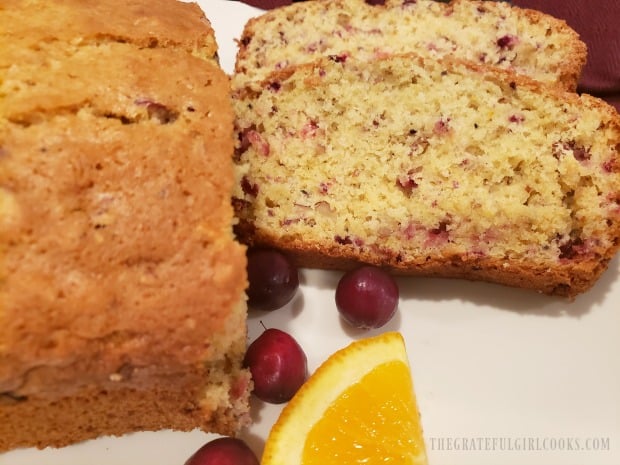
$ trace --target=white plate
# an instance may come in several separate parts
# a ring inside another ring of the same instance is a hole
[[[405,336],[419,401],[431,465],[543,465],[616,465],[620,463],[620,298],[619,261],[617,257],[594,289],[572,302],[494,285],[453,280],[419,279],[400,279],[401,299],[398,314],[386,329],[401,331]],[[38,451],[30,449],[0,455],[0,465],[133,465],[138,464],[161,465],[182,464],[201,444],[214,437],[200,432],[182,433],[165,431],[154,433],[138,433],[119,438],[102,438],[62,449]],[[283,329],[294,335],[307,352],[311,371],[335,350],[364,335],[375,334],[351,331],[340,324],[334,302],[334,291],[339,273],[303,270],[301,290],[292,303],[279,311],[251,315],[249,322],[250,339],[256,337],[262,329],[261,325]],[[233,38],[238,38],[246,20],[261,11],[241,3],[221,0],[204,0],[199,2],[213,23],[220,46],[221,65],[228,71],[232,70],[236,49]],[[256,402],[253,406],[254,425],[242,436],[260,454],[267,434],[281,407]]]

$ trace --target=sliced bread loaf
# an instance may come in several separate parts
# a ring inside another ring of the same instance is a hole
[[[510,69],[548,83],[556,83],[569,90],[574,90],[586,58],[586,47],[575,32],[562,21],[536,11],[518,8],[502,2],[455,0],[448,4],[429,0],[319,0],[298,3],[270,11],[248,22],[239,41],[240,46],[236,63],[234,84],[238,87],[251,80],[260,80],[270,72],[288,66],[311,61],[318,57],[332,55],[341,59],[350,56],[367,59],[398,53],[412,52],[437,57],[452,55],[475,62]]]
[[[586,290],[596,281],[617,249],[620,232],[620,118],[613,108],[595,98],[568,93],[512,73],[446,58],[439,61],[410,54],[365,62],[330,57],[273,74],[260,85],[235,91],[237,182],[235,200],[240,236],[249,244],[275,246],[289,251],[303,267],[346,268],[363,261],[408,274],[481,279],[570,297]]]

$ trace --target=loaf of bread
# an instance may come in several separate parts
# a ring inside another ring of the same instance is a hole
[[[249,372],[241,366],[246,343],[245,248],[233,239],[231,195],[233,184],[233,117],[228,76],[217,66],[214,33],[198,6],[169,0],[7,0],[0,9],[0,277],[0,450],[31,446],[61,446],[102,435],[118,435],[137,430],[193,429],[232,434],[248,422]]]
[[[271,71],[330,55],[343,59],[351,55],[364,60],[391,54],[413,52],[433,57],[452,55],[478,63],[506,68],[548,83],[556,83],[568,90],[574,90],[586,59],[586,46],[565,22],[536,11],[523,9],[501,2],[466,0],[454,0],[448,4],[430,0],[318,0],[298,3],[270,11],[249,21],[241,35],[235,70],[234,87],[240,87],[252,80],[259,81]]]
[[[258,88],[254,85],[235,91],[237,183],[234,202],[240,219],[239,234],[250,244],[277,247],[288,251],[301,266],[345,269],[362,262],[383,266],[404,274],[478,279],[570,297],[590,288],[618,249],[620,230],[620,118],[613,108],[592,97],[566,92],[514,73],[449,58],[438,60],[410,54],[368,61],[331,57],[273,73]]]

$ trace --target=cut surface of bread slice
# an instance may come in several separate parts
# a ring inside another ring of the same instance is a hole
[[[249,21],[242,34],[235,69],[234,86],[239,87],[252,80],[259,81],[270,72],[284,67],[311,61],[318,57],[332,55],[341,59],[351,55],[361,59],[372,59],[390,54],[414,52],[434,57],[451,55],[478,63],[510,69],[538,80],[558,85],[568,90],[574,90],[586,59],[586,46],[565,22],[536,11],[523,9],[501,2],[456,0],[448,4],[429,0],[389,0],[381,1],[347,0],[319,0],[298,3],[270,11]]]
[[[229,79],[216,63],[213,32],[199,7],[171,0],[137,1],[10,1],[0,9],[0,206],[0,451],[21,447],[62,446],[98,436],[157,429],[202,430],[232,434],[249,422],[249,372],[241,367],[246,344],[245,247],[234,240],[230,199],[233,183],[233,122]]]
[[[515,74],[448,59],[435,60],[407,54],[368,62],[325,59],[272,74],[257,91],[255,86],[235,92],[237,181],[235,199],[241,237],[250,244],[274,246],[287,250],[303,266],[348,269],[361,261],[386,267],[401,273],[481,279],[570,297],[591,287],[618,248],[620,212],[619,118],[614,109],[598,99],[561,91]]]

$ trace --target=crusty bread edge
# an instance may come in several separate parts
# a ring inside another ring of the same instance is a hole
[[[515,260],[479,257],[465,258],[459,255],[441,257],[420,257],[421,261],[414,264],[403,262],[397,253],[386,251],[384,256],[368,252],[359,252],[354,246],[308,243],[302,240],[293,240],[284,242],[278,238],[255,230],[252,224],[241,221],[237,229],[238,236],[252,248],[275,248],[285,253],[299,268],[308,268],[345,271],[367,264],[383,268],[396,275],[423,277],[450,278],[489,282],[519,288],[534,290],[545,294],[572,298],[590,289],[606,269],[615,251],[611,251],[604,257],[585,261],[561,264],[554,268],[541,264],[527,263]]]
[[[19,447],[54,448],[62,447],[103,436],[118,436],[139,431],[157,431],[168,429],[179,431],[191,431],[198,428],[206,432],[216,431],[222,434],[236,435],[241,427],[249,424],[249,417],[246,411],[249,398],[238,389],[239,397],[230,408],[220,407],[212,411],[201,406],[198,400],[204,389],[204,373],[185,374],[173,383],[180,387],[173,389],[160,388],[147,390],[127,388],[108,390],[93,385],[81,388],[69,396],[51,401],[44,398],[30,398],[26,401],[15,400],[11,405],[9,400],[0,400],[6,404],[0,411],[0,452],[14,449]]]

